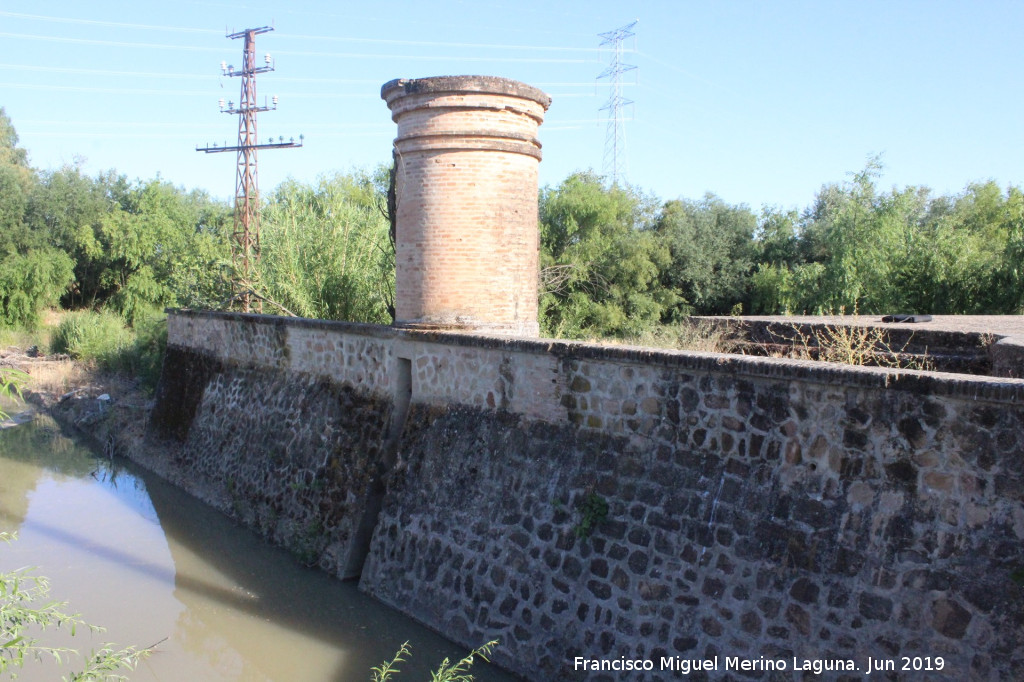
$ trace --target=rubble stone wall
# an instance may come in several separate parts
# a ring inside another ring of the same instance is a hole
[[[359,485],[379,473],[387,485],[361,574],[361,589],[470,647],[499,638],[497,662],[533,680],[679,679],[685,666],[693,679],[803,679],[801,667],[825,669],[825,679],[863,679],[872,660],[878,679],[1018,679],[1024,676],[1024,551],[1024,381],[733,356],[420,332],[368,326],[237,315],[178,313],[170,317],[170,348],[213,362],[195,408],[187,429],[162,428],[184,440],[196,477],[222,477],[246,463],[246,480],[263,480],[235,502],[256,520],[274,476],[334,491],[332,495],[283,497],[277,517],[320,520],[325,541],[313,544],[322,565],[350,563],[361,551],[339,548],[353,533],[331,535],[359,514]],[[314,434],[332,434],[335,459],[298,480],[271,447],[241,432],[266,432],[269,423],[293,451],[316,448]],[[401,425],[396,462],[383,473],[373,468],[404,386],[412,407]],[[583,670],[575,660],[640,662],[655,669],[631,674]],[[253,414],[248,422],[222,416],[230,403]],[[174,398],[171,390],[160,397],[153,421]],[[163,386],[173,386],[174,366],[166,365]],[[321,421],[303,426],[307,413]],[[291,532],[310,530],[298,521]]]

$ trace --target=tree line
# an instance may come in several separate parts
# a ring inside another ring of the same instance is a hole
[[[801,211],[766,206],[757,213],[744,204],[733,205],[710,193],[699,199],[662,200],[631,186],[611,186],[595,173],[581,172],[540,190],[541,281],[540,316],[544,335],[569,338],[634,337],[694,314],[916,313],[1017,314],[1024,310],[1024,196],[1019,188],[979,182],[952,196],[935,195],[925,187],[880,188],[881,164],[873,160],[846,181],[822,185],[812,205]],[[46,308],[102,310],[120,315],[129,324],[164,307],[219,308],[230,298],[232,207],[200,191],[188,192],[161,179],[129,181],[113,170],[90,177],[75,165],[49,170],[33,170],[9,118],[0,108],[0,325],[32,328]],[[388,168],[327,174],[312,185],[289,179],[263,197],[260,257],[255,278],[259,293],[281,309],[306,317],[390,324],[393,307],[394,254],[386,212]]]
[[[1024,197],[1018,187],[1003,189],[993,182],[974,183],[955,196],[935,195],[927,187],[880,189],[881,164],[874,158],[846,181],[822,185],[812,205],[801,211],[765,206],[758,214],[745,205],[731,205],[711,193],[698,200],[679,199],[662,202],[633,188],[607,187],[598,176],[583,172],[541,192],[542,286],[543,327],[555,336],[637,336],[659,324],[670,324],[692,314],[836,314],[840,313],[1019,314],[1024,310]]]

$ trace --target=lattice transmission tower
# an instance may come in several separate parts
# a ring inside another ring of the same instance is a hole
[[[244,39],[242,69],[236,69],[222,60],[221,67],[223,75],[242,78],[238,104],[220,99],[219,104],[222,113],[238,114],[238,136],[236,145],[215,145],[197,146],[195,150],[207,153],[237,152],[232,256],[234,271],[232,278],[232,300],[240,302],[243,312],[249,312],[251,299],[255,293],[253,269],[260,252],[260,204],[258,182],[257,150],[301,147],[303,142],[302,134],[297,142],[292,138],[285,142],[283,137],[260,144],[257,135],[257,114],[278,108],[278,97],[274,96],[271,103],[256,104],[256,75],[275,70],[270,54],[265,54],[265,63],[261,67],[256,65],[255,39],[257,35],[273,31],[272,27],[263,26],[228,34],[229,39]]]
[[[605,175],[610,178],[613,186],[624,180],[628,167],[626,153],[624,108],[634,102],[623,95],[623,75],[638,68],[623,62],[624,44],[626,40],[635,36],[633,29],[639,22],[635,21],[618,29],[598,34],[602,41],[599,46],[611,46],[611,58],[609,66],[599,75],[597,79],[610,79],[611,91],[608,100],[600,110],[608,112],[603,168]]]

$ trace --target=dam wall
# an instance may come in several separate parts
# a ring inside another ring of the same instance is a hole
[[[302,558],[344,579],[359,576],[361,589],[469,647],[500,639],[494,661],[532,680],[679,680],[684,665],[693,679],[803,679],[799,665],[831,666],[824,679],[863,679],[869,659],[895,668],[870,679],[1021,679],[1024,675],[1024,381],[763,358],[471,335],[263,316],[178,311],[169,315],[168,351],[149,429],[152,442],[166,445],[166,465],[183,485]],[[654,669],[631,674],[580,668],[583,661],[637,661]]]

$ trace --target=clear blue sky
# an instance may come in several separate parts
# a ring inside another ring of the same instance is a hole
[[[92,2],[0,0],[0,100],[37,169],[79,162],[89,174],[112,168],[132,179],[161,178],[225,198],[234,194],[234,155],[196,153],[196,144],[235,142],[238,118],[218,112],[217,99],[238,100],[239,79],[220,76],[219,62],[240,63],[242,41],[225,39],[225,32],[272,24],[276,31],[257,37],[257,54],[272,53],[277,71],[257,78],[258,95],[280,95],[279,110],[259,116],[260,138],[306,135],[303,149],[270,151],[260,154],[260,187],[266,193],[289,175],[308,183],[332,171],[372,167],[389,160],[394,127],[378,89],[391,78],[468,74],[498,75],[528,82],[550,93],[554,100],[540,134],[544,149],[541,183],[555,185],[575,170],[603,169],[608,85],[596,78],[609,64],[597,34],[639,20],[624,60],[639,67],[628,75],[625,95],[633,100],[625,127],[628,182],[661,198],[698,198],[710,190],[730,203],[805,208],[823,183],[844,181],[874,153],[884,156],[883,186],[925,185],[940,193],[957,193],[973,180],[1024,185],[1023,2],[903,1],[730,2],[563,0],[473,0],[338,2],[227,0],[162,2],[102,0]]]

